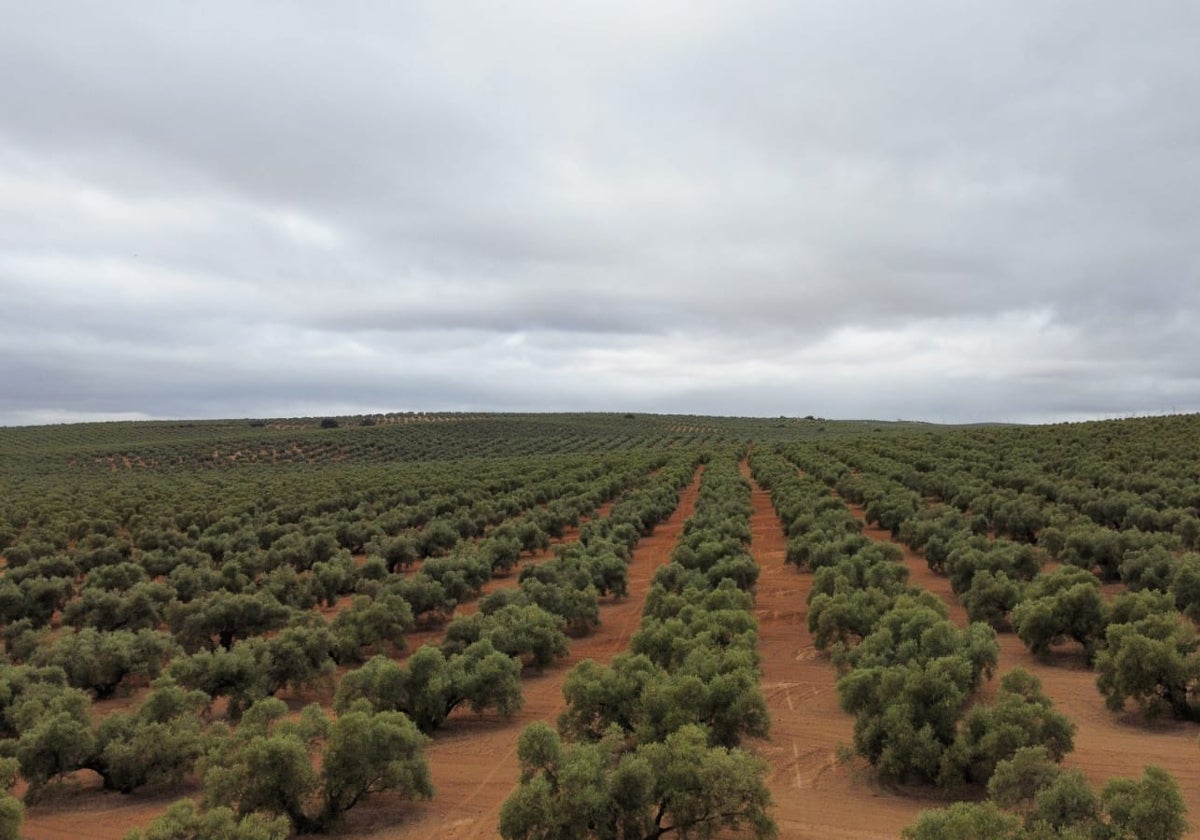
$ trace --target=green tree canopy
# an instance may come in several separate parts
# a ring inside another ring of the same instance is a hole
[[[749,753],[710,746],[703,726],[685,726],[662,741],[624,750],[620,737],[563,746],[555,732],[544,724],[533,724],[523,732],[518,747],[523,782],[502,807],[500,833],[507,840],[529,840],[552,837],[593,838],[655,838],[672,835],[683,838],[712,838],[727,830],[744,830],[757,838],[775,837],[776,828],[768,813],[771,797],[761,779],[766,763]]]
[[[494,649],[488,640],[471,643],[463,652],[446,657],[440,649],[431,645],[421,646],[403,666],[384,656],[374,657],[360,668],[347,674],[343,679],[335,699],[335,708],[345,711],[362,699],[377,711],[401,711],[410,717],[423,732],[430,732],[440,728],[453,710],[465,705],[478,714],[492,708],[504,716],[511,716],[521,707],[522,699],[519,676],[520,667],[512,658]]]
[[[316,704],[305,708],[297,721],[285,720],[286,705],[272,697],[252,705],[235,732],[220,742],[208,760],[204,778],[206,802],[211,806],[231,805],[241,818],[257,812],[286,816],[298,832],[325,832],[335,827],[344,813],[373,791],[394,790],[408,798],[427,798],[434,794],[422,750],[428,741],[405,714],[397,712],[376,712],[364,704],[352,707],[331,722]]]
[[[1155,613],[1134,622],[1110,625],[1107,635],[1107,645],[1096,660],[1097,684],[1110,709],[1120,710],[1130,698],[1137,703],[1146,716],[1155,717],[1165,713],[1181,719],[1190,719],[1196,715],[1192,697],[1200,680],[1200,638],[1193,623],[1176,614]]]
[[[285,840],[293,829],[285,816],[272,817],[266,814],[254,813],[240,818],[232,809],[224,806],[201,809],[189,798],[175,803],[163,814],[158,817],[144,830],[135,830],[126,835],[124,840]]]

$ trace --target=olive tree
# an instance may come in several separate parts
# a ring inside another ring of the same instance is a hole
[[[205,751],[208,741],[199,713],[209,702],[209,698],[200,691],[186,691],[165,676],[155,682],[153,691],[135,712],[112,712],[97,725],[94,754],[84,762],[84,766],[100,774],[105,788],[127,793],[147,785],[164,787],[179,783]]]
[[[172,601],[167,610],[167,620],[172,632],[183,647],[190,651],[204,649],[213,650],[219,647],[229,650],[235,641],[281,628],[287,624],[291,611],[272,596],[264,593],[235,593],[219,590],[199,597],[189,602]]]
[[[20,764],[13,758],[0,758],[0,840],[19,840],[20,834],[20,828],[24,818],[24,805],[8,791],[15,785]]]
[[[978,803],[958,802],[946,808],[925,810],[920,813],[917,820],[902,831],[901,837],[905,840],[978,840],[983,837],[992,840],[1023,840],[1027,837],[1020,819],[1014,815],[1006,813],[992,803]]]
[[[664,671],[645,656],[625,653],[614,658],[609,666],[598,664],[591,659],[585,660],[571,670],[564,682],[562,692],[567,705],[558,720],[559,731],[573,740],[599,741],[612,726],[628,733],[634,732],[642,719],[641,698],[646,687],[664,677]]]
[[[5,745],[6,751],[17,759],[22,776],[28,785],[25,797],[26,802],[35,801],[47,785],[56,778],[84,767],[95,748],[95,738],[89,714],[91,701],[87,694],[53,679],[41,679],[41,675],[17,674],[17,678],[24,681],[27,676],[33,678],[19,686],[19,691],[5,710],[5,725],[16,738]]]
[[[347,674],[342,681],[335,700],[335,707],[340,710],[346,709],[364,699],[377,711],[403,711],[423,732],[431,732],[441,727],[452,711],[461,706],[469,706],[477,715],[492,708],[507,718],[520,709],[522,701],[517,661],[494,649],[488,640],[472,643],[463,652],[446,657],[437,646],[426,645],[414,653],[403,666],[383,656],[374,657],[360,668]]]
[[[955,740],[944,757],[940,783],[946,786],[962,782],[985,784],[991,779],[999,762],[1012,758],[1020,749],[1040,746],[1053,761],[1060,761],[1073,747],[1074,725],[1062,714],[1054,710],[1050,699],[1042,693],[1040,682],[1035,676],[1023,669],[1016,669],[1003,676],[994,704],[976,705],[965,715]]]
[[[1140,779],[1114,778],[1097,794],[1081,771],[1061,769],[1044,749],[1027,747],[998,764],[988,788],[992,800],[984,803],[957,803],[947,808],[922,812],[918,820],[901,833],[908,840],[940,840],[960,838],[997,837],[1018,840],[1047,840],[1066,837],[1075,840],[1112,840],[1116,838],[1136,838],[1140,840],[1179,840],[1187,833],[1186,806],[1175,779],[1158,767],[1147,766]]]
[[[512,603],[486,615],[477,613],[457,619],[448,628],[442,648],[448,653],[459,653],[476,642],[486,640],[497,650],[516,659],[524,666],[543,668],[569,652],[569,645],[564,631],[564,619],[534,604]]]
[[[72,686],[94,692],[99,699],[110,697],[126,677],[133,675],[156,678],[164,666],[180,649],[169,635],[151,630],[100,632],[90,627],[74,632],[64,633],[51,643],[38,648],[31,659],[31,665],[56,666],[62,668]]]
[[[223,806],[201,809],[189,798],[175,803],[163,814],[155,818],[145,830],[134,830],[127,834],[123,840],[285,840],[292,832],[292,826],[285,816],[272,817],[262,813],[252,813],[240,818],[231,808]]]
[[[703,726],[685,726],[662,741],[625,749],[620,738],[564,745],[551,727],[539,722],[525,729],[518,744],[522,783],[503,805],[499,831],[506,840],[531,840],[550,837],[595,838],[656,838],[672,835],[682,838],[713,838],[726,831],[745,831],[755,838],[773,838],[778,831],[768,812],[772,800],[762,778],[767,766],[762,759],[741,750],[710,746]]]
[[[854,669],[840,678],[837,684],[842,709],[855,716],[854,746],[886,779],[936,782],[941,771],[943,755],[955,738],[962,707],[970,693],[972,682],[971,665],[963,656],[949,655],[926,661]]]
[[[272,697],[252,705],[235,732],[221,740],[209,758],[204,778],[206,804],[231,805],[240,817],[259,812],[286,816],[297,832],[326,832],[335,828],[344,813],[372,792],[392,790],[407,798],[429,798],[433,793],[423,749],[428,741],[405,714],[397,712],[375,712],[364,704],[353,706],[331,721],[318,705],[307,706],[296,721],[286,720],[287,706]]]
[[[402,596],[392,593],[373,598],[363,595],[355,596],[350,607],[339,612],[333,622],[332,629],[335,639],[335,657],[340,664],[363,661],[364,653],[383,653],[388,645],[394,650],[402,650],[405,645],[405,637],[416,625],[411,605]]]
[[[1099,589],[1099,581],[1090,572],[1070,567],[1063,567],[1053,572],[1039,576],[1027,588],[1024,600],[1013,609],[1012,623],[1017,635],[1035,655],[1045,655],[1051,647],[1067,639],[1073,639],[1081,645],[1086,659],[1091,661],[1108,625],[1109,611]]]
[[[1186,806],[1177,783],[1166,771],[1154,766],[1146,766],[1141,779],[1116,779],[1109,782],[1102,791],[1100,797],[1102,809],[1107,815],[1111,836],[1124,837],[1136,837],[1140,840],[1180,840],[1190,827],[1186,818]]]
[[[1119,710],[1132,698],[1147,717],[1156,717],[1165,713],[1180,719],[1194,719],[1197,711],[1192,699],[1200,679],[1200,638],[1194,625],[1177,614],[1154,613],[1132,623],[1114,624],[1108,628],[1107,646],[1096,659],[1097,684],[1110,709]]]
[[[960,598],[971,621],[983,621],[998,629],[1008,625],[1009,614],[1021,600],[1022,588],[1019,582],[1011,578],[1003,571],[982,570],[975,575],[969,588]]]
[[[269,638],[253,638],[238,642],[231,649],[203,650],[189,656],[177,657],[168,668],[168,673],[183,685],[203,692],[213,698],[228,697],[227,712],[234,720],[254,702],[273,695],[287,686],[297,689],[320,684],[332,676],[334,669],[332,654],[336,641],[327,627],[322,624],[292,626]]]

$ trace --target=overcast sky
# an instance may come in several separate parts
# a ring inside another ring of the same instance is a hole
[[[741,415],[1040,421],[1200,410],[1200,3],[1166,0],[668,2],[54,2],[7,3],[0,42],[0,425],[130,417],[247,417],[415,410],[628,410]]]

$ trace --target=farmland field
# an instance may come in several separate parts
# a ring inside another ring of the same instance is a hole
[[[146,836],[220,836],[492,837],[704,835],[810,838],[894,838],[925,811],[964,801],[1004,830],[1132,831],[1161,822],[1165,836],[1200,837],[1200,416],[1177,416],[1038,427],[944,427],[913,423],[615,414],[393,414],[356,417],[90,424],[0,429],[0,622],[6,659],[0,693],[0,762],[13,784],[0,805],[0,836],[121,838],[175,809]],[[1198,827],[1179,830],[1171,787]],[[1068,793],[1091,806],[1063,810]]]

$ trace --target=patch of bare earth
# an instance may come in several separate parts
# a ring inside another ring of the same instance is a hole
[[[43,803],[28,807],[20,834],[27,840],[116,840],[135,828],[144,827],[176,800],[196,792],[190,790],[176,791],[163,795],[136,793],[128,795],[100,790],[100,778],[89,771],[81,771],[61,792],[48,795]]]
[[[1113,777],[1139,777],[1147,764],[1160,766],[1172,775],[1180,786],[1193,826],[1187,837],[1200,839],[1200,746],[1196,745],[1200,730],[1195,724],[1171,721],[1149,724],[1141,720],[1131,707],[1122,715],[1108,710],[1097,688],[1095,672],[1081,662],[1075,649],[1054,652],[1047,662],[1032,656],[1013,632],[999,633],[1000,653],[998,675],[1020,666],[1037,676],[1056,707],[1077,726],[1074,751],[1066,756],[1062,765],[1081,770],[1098,789]],[[891,538],[890,531],[868,526],[863,533],[873,540],[894,542],[904,553],[904,561],[910,571],[910,582],[937,594],[949,606],[951,619],[965,627],[968,616],[953,593],[948,578],[932,573],[923,557]],[[858,519],[866,521],[861,507],[850,505],[850,510]]]
[[[619,601],[601,602],[601,627],[591,636],[572,640],[570,657],[540,674],[526,674],[521,681],[525,703],[520,713],[507,721],[491,713],[479,717],[466,710],[456,711],[426,750],[437,794],[431,801],[413,804],[387,794],[373,797],[349,813],[344,832],[355,837],[388,838],[452,838],[462,840],[498,837],[499,810],[520,779],[515,745],[523,728],[538,720],[553,724],[564,707],[561,687],[572,666],[585,659],[607,662],[626,649],[639,624],[644,601],[654,570],[668,561],[686,519],[693,513],[698,495],[699,472],[682,492],[676,512],[636,545],[629,569],[629,595]]]

